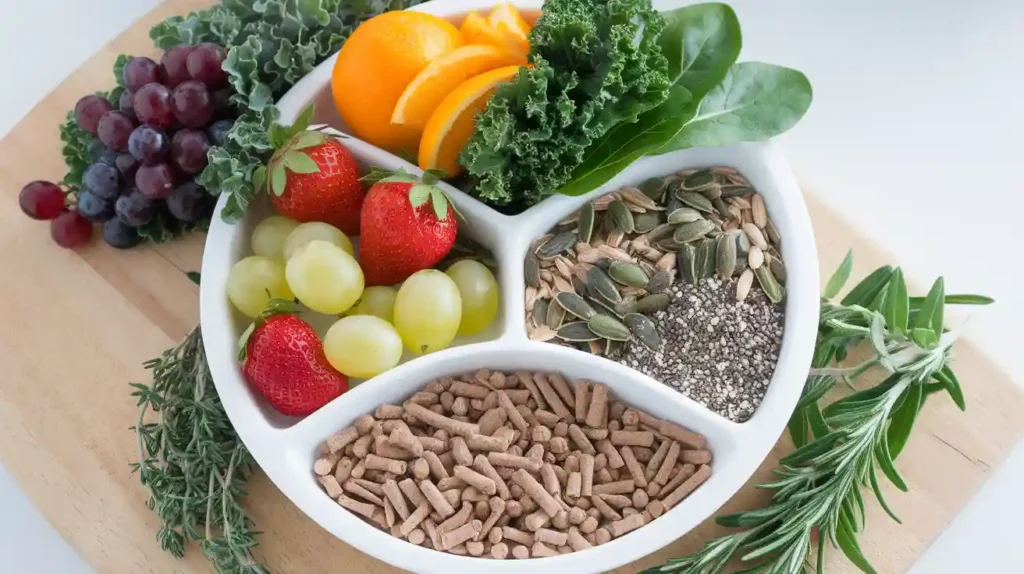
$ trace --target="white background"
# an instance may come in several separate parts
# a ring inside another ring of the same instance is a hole
[[[1024,323],[1024,295],[1018,283],[1022,275],[1019,251],[1024,188],[1024,115],[1020,111],[1024,88],[1024,3],[1013,0],[978,0],[966,3],[947,0],[731,0],[743,23],[745,44],[741,58],[785,64],[805,71],[815,87],[815,101],[805,120],[782,140],[799,175],[849,220],[855,221],[891,252],[919,286],[944,273],[948,291],[979,291],[995,297],[999,304],[972,316],[968,333],[1020,382],[1024,365],[1012,355],[1022,344],[1015,326]],[[130,23],[156,5],[158,0],[0,0],[0,75],[5,86],[0,111],[0,137],[7,133],[32,106],[88,57]],[[969,506],[912,570],[927,573],[1024,571],[1024,557],[1018,550],[1016,517],[1024,511],[1024,449],[1020,445]],[[85,572],[88,568],[28,502],[0,464],[0,569],[11,572]],[[57,140],[56,125],[52,132],[37,135]]]

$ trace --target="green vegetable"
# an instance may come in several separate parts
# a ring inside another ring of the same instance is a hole
[[[635,123],[618,125],[587,151],[585,160],[574,172],[572,178],[557,192],[568,195],[580,195],[598,188],[642,156],[696,147],[722,146],[747,141],[765,140],[787,130],[803,116],[811,102],[811,87],[805,76],[795,70],[763,63],[749,62],[735,64],[741,45],[740,25],[733,10],[724,4],[710,3],[688,6],[666,14],[667,27],[658,43],[669,59],[673,88],[665,102],[640,116]]]
[[[662,103],[669,87],[668,63],[656,43],[665,23],[648,0],[548,0],[531,34],[530,68],[523,68],[515,81],[500,86],[482,113],[478,114],[474,133],[459,158],[475,184],[470,192],[495,205],[530,206],[550,194],[566,181],[583,160],[587,149],[617,124],[635,121],[638,115]]]
[[[943,279],[938,279],[921,305],[916,326],[928,343],[924,345],[906,333],[906,310],[911,304],[900,268],[882,267],[865,278],[839,303],[832,301],[849,276],[853,256],[848,255],[827,286],[827,296],[822,299],[818,336],[811,372],[788,428],[798,449],[780,461],[774,481],[760,486],[773,492],[769,506],[717,518],[721,526],[745,529],[713,539],[696,553],[645,571],[651,573],[717,574],[724,571],[734,556],[739,555],[745,573],[800,574],[811,569],[811,540],[817,537],[816,572],[824,572],[824,559],[827,546],[838,547],[857,568],[866,573],[875,572],[856,539],[866,526],[866,514],[862,491],[870,488],[884,511],[899,523],[883,496],[878,479],[879,472],[903,492],[909,488],[893,463],[906,445],[921,410],[931,395],[944,389],[962,410],[965,402],[960,384],[948,365],[953,337],[941,338]],[[883,381],[820,408],[824,395],[840,381],[850,383],[874,366],[884,367],[891,374]],[[831,367],[832,360],[857,344],[870,344],[876,355],[854,367]],[[865,301],[875,301],[883,293],[885,311],[864,308]],[[983,296],[963,295],[959,300],[983,303],[992,301]]]

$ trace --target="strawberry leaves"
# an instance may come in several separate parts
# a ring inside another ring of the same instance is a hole
[[[360,180],[371,184],[382,183],[412,183],[408,193],[410,202],[417,218],[419,214],[418,208],[430,200],[432,210],[438,221],[446,221],[449,205],[457,215],[462,216],[455,204],[451,202],[449,198],[436,184],[447,176],[446,171],[433,169],[424,171],[421,179],[403,170],[391,171],[373,166],[367,175],[363,176]]]
[[[299,311],[297,301],[274,297],[269,300],[267,307],[254,320],[246,329],[239,339],[238,346],[238,353],[237,358],[240,363],[244,363],[247,355],[247,345],[248,341],[257,328],[258,328],[271,317],[282,314],[295,314]]]
[[[320,132],[307,130],[315,111],[314,105],[309,105],[290,127],[274,123],[269,129],[268,138],[276,150],[265,168],[263,165],[255,169],[252,177],[254,186],[258,189],[263,189],[267,182],[268,171],[270,179],[270,190],[279,197],[285,192],[287,184],[287,172],[302,174],[318,173],[320,169],[314,160],[302,150],[323,144],[328,140],[328,136]]]

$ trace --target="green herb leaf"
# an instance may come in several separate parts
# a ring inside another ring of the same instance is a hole
[[[884,306],[884,314],[887,326],[896,334],[903,334],[907,332],[910,305],[905,281],[901,269],[896,267],[890,280]]]
[[[253,173],[252,176],[253,187],[258,191],[263,190],[266,183],[266,174],[267,170],[266,166],[261,165],[256,168]]]
[[[721,82],[740,54],[742,42],[740,25],[735,13],[730,6],[720,3],[702,3],[677,9],[663,14],[667,26],[657,42],[668,59],[668,76],[674,79],[674,84],[688,90],[695,100],[699,100],[715,86]]]
[[[872,465],[869,469],[870,485],[879,503],[885,512],[897,523],[902,524],[902,522],[899,518],[889,506],[882,492],[876,476],[875,468]]]
[[[807,445],[808,441],[808,423],[806,409],[798,408],[793,413],[788,423],[788,428],[790,435],[795,447],[799,449]]]
[[[937,342],[942,335],[944,316],[944,281],[941,276],[933,284],[925,300],[915,318],[913,329],[915,331],[919,329],[931,329]],[[915,332],[915,340],[917,336]]]
[[[944,303],[948,305],[988,305],[996,302],[993,298],[981,295],[969,294],[951,294],[945,296]],[[922,305],[925,301],[925,297],[910,297],[911,305]]]
[[[850,520],[845,514],[841,514],[839,522],[835,534],[835,541],[837,545],[851,562],[864,573],[869,574],[874,574],[876,572],[870,563],[864,556],[857,542],[854,532],[854,528]]]
[[[287,179],[284,162],[273,165],[271,172],[271,184],[272,190],[275,195],[280,196],[284,193],[286,186],[286,177]]]
[[[832,299],[836,297],[849,279],[853,268],[853,254],[852,250],[848,250],[842,262],[827,282],[822,296],[827,299]]]
[[[908,440],[921,405],[923,396],[923,388],[921,384],[913,384],[904,393],[903,403],[893,413],[886,435],[889,451],[894,461],[899,457]]]
[[[879,467],[890,481],[900,490],[905,492],[909,491],[907,485],[894,466],[893,461],[888,449],[888,441],[882,440],[877,445],[875,449],[875,459],[877,460]]]
[[[911,339],[920,347],[924,349],[931,349],[937,346],[939,341],[934,332],[928,329],[920,328],[915,328],[910,331]]]
[[[820,438],[801,447],[780,460],[780,463],[789,466],[797,466],[809,461],[826,452],[838,441],[844,438],[846,433],[839,431],[833,431]]]
[[[284,165],[290,170],[295,173],[302,174],[307,174],[318,173],[320,169],[316,162],[305,153],[300,151],[290,151],[284,157]]]
[[[812,432],[816,440],[828,435],[831,431],[827,424],[817,403],[813,403],[807,407],[807,418]]]
[[[200,272],[194,271],[186,272],[186,276],[194,283],[197,285],[201,285],[201,276]]]
[[[115,81],[115,85],[122,88],[126,87],[124,80],[123,70],[128,61],[132,59],[132,56],[121,54],[116,57],[113,67],[113,73]]]
[[[866,307],[875,299],[881,290],[886,289],[893,273],[893,268],[890,266],[884,266],[877,269],[866,277],[845,295],[841,301],[842,306],[847,306],[860,305]]]
[[[966,411],[966,404],[964,394],[960,383],[955,374],[948,365],[944,365],[940,370],[933,374],[934,378],[944,385],[957,407],[962,411]]]

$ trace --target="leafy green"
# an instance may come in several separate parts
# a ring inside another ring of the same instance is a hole
[[[853,260],[853,252],[849,249],[841,264],[829,279],[824,289],[822,296],[827,299],[832,299],[836,297],[848,280],[852,272]]]
[[[529,68],[522,68],[516,80],[500,86],[476,119],[476,128],[459,159],[475,182],[471,192],[491,204],[529,206],[549,195],[567,181],[584,159],[586,150],[617,124],[634,122],[639,115],[665,101],[671,82],[668,76],[668,63],[657,42],[665,24],[663,18],[652,8],[650,0],[548,0],[540,17],[530,34]]]
[[[67,171],[60,184],[66,187],[71,193],[76,194],[82,185],[82,178],[85,171],[92,162],[89,147],[92,142],[96,140],[93,136],[78,126],[75,117],[74,110],[67,112],[66,120],[60,127],[60,138],[62,142],[62,151]]]

